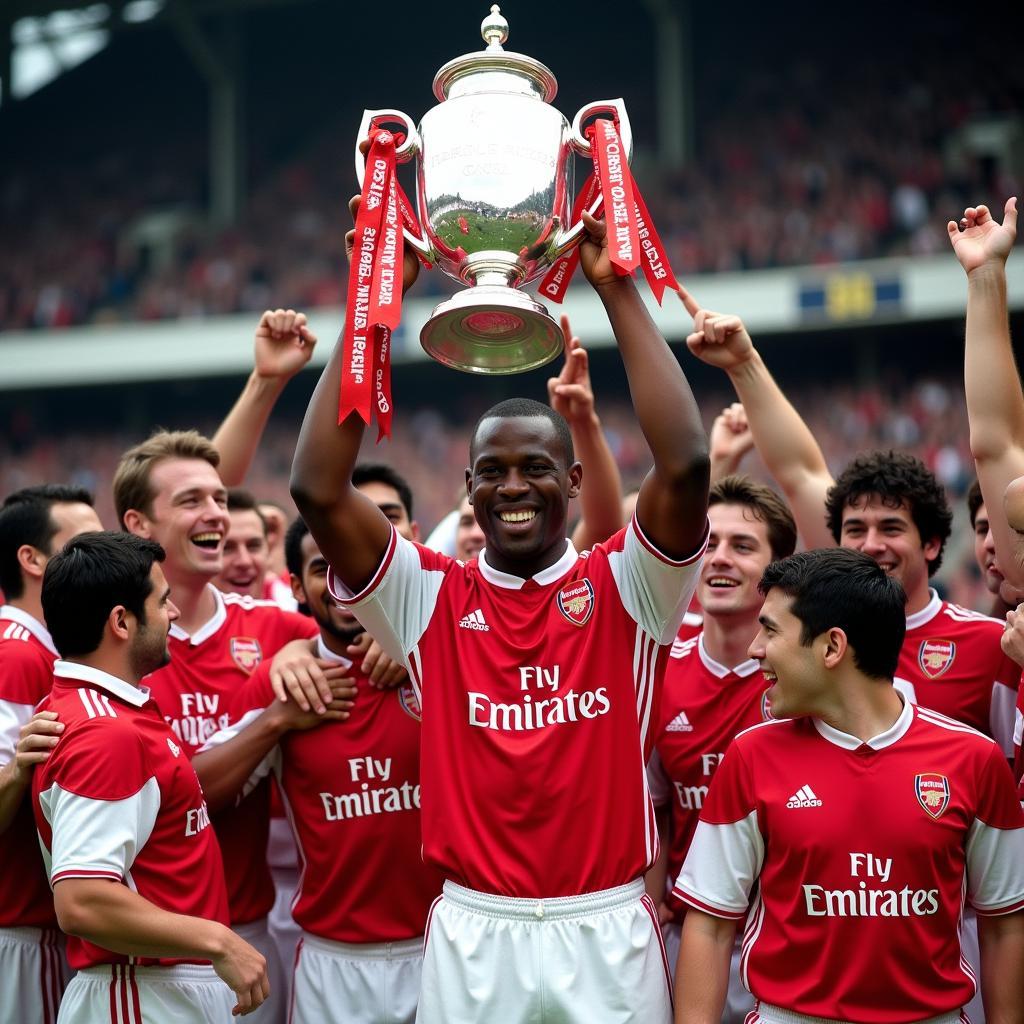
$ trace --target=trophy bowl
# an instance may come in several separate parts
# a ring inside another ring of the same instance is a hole
[[[487,49],[450,60],[436,74],[432,90],[440,102],[424,115],[418,127],[404,112],[393,109],[364,110],[356,146],[356,172],[361,187],[366,163],[358,145],[375,126],[396,126],[406,136],[396,152],[399,163],[416,157],[416,201],[423,238],[405,229],[405,243],[466,288],[437,306],[419,334],[422,348],[437,361],[468,373],[513,374],[542,366],[560,354],[564,344],[561,328],[540,302],[520,289],[543,275],[555,261],[579,243],[585,233],[582,220],[569,224],[573,194],[573,154],[591,158],[591,144],[582,132],[585,122],[599,115],[615,118],[627,160],[631,158],[632,143],[628,119],[622,99],[596,101],[581,108],[571,125],[551,103],[557,92],[556,78],[546,66],[528,56],[503,50],[509,27],[495,4],[480,28]],[[594,214],[602,201],[597,197],[589,209]]]

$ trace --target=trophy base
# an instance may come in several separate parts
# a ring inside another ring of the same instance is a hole
[[[445,365],[469,373],[492,375],[520,373],[545,365],[562,352],[564,341],[561,329],[542,304],[517,289],[498,285],[481,285],[464,290],[437,306],[420,333],[421,346],[431,357]]]

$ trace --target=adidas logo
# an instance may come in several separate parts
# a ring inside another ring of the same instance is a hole
[[[478,631],[489,631],[490,627],[486,623],[481,609],[478,609],[468,614],[461,619],[459,623],[459,627]]]
[[[681,711],[665,728],[665,732],[691,732],[694,728],[690,722],[685,712]]]
[[[818,807],[822,806],[822,802],[808,785],[804,785],[792,796],[787,800],[786,808],[803,808]]]

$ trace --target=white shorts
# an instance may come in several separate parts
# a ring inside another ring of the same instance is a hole
[[[237,1000],[233,992],[219,979],[211,966],[190,965],[142,967],[119,965],[106,965],[80,970],[70,982],[60,1007],[59,1024],[209,1024],[233,1024],[232,1009]]]
[[[755,1001],[751,993],[745,988],[741,979],[740,968],[741,945],[738,939],[732,953],[725,1009],[721,1018],[721,1024],[744,1024],[748,1014],[754,1009]],[[670,922],[663,926],[663,935],[671,972],[674,979],[681,939],[681,925]]]
[[[640,879],[618,888],[571,897],[541,900],[508,898],[475,892],[447,881],[428,918],[418,1024],[476,1024],[483,1021],[517,1024],[667,1024],[672,1020],[671,984],[656,911]]]
[[[71,976],[64,954],[64,936],[56,929],[43,929],[27,927],[0,928],[0,1024],[23,1024],[27,1021],[54,1024],[61,998]]]
[[[285,1024],[287,1005],[287,984],[277,947],[269,932],[267,917],[251,922],[231,926],[233,931],[260,952],[266,960],[270,991],[268,998],[259,1008],[246,1016],[245,1020],[254,1024]]]
[[[303,933],[298,946],[293,980],[289,1024],[324,1024],[329,1021],[341,1021],[345,1024],[412,1024],[416,1017],[423,953],[423,938],[417,938],[390,943],[364,944],[345,944]]]

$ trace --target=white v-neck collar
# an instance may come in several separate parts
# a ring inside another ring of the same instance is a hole
[[[919,627],[925,624],[935,617],[941,609],[942,601],[938,594],[933,588],[929,590],[931,597],[929,603],[922,609],[914,614],[906,616],[906,628],[908,631]]]
[[[54,676],[91,684],[112,694],[121,700],[136,707],[141,707],[150,699],[150,691],[148,687],[137,687],[122,679],[102,670],[76,662],[57,660],[54,666]]]
[[[224,598],[220,591],[211,584],[207,584],[208,590],[212,592],[215,602],[215,610],[213,616],[193,633],[189,634],[176,623],[172,623],[170,629],[170,636],[177,640],[190,642],[191,646],[198,646],[215,634],[226,621],[226,607]]]
[[[700,632],[698,639],[698,651],[702,662],[709,672],[721,680],[732,673],[741,678],[747,678],[759,669],[760,663],[754,659],[748,659],[735,667],[729,668],[712,658],[706,649],[704,641],[704,633]]]
[[[567,538],[565,552],[555,563],[533,576],[532,580],[540,586],[545,586],[555,582],[565,575],[575,564],[579,556],[571,540]],[[481,573],[489,583],[502,588],[512,590],[520,590],[526,582],[524,578],[500,571],[490,566],[486,559],[486,547],[479,552],[478,561]]]
[[[900,694],[903,705],[902,711],[894,723],[888,729],[866,741],[836,729],[819,719],[812,718],[813,724],[820,735],[829,742],[846,750],[856,750],[865,744],[875,751],[884,749],[894,744],[905,735],[913,720],[913,705]]]

